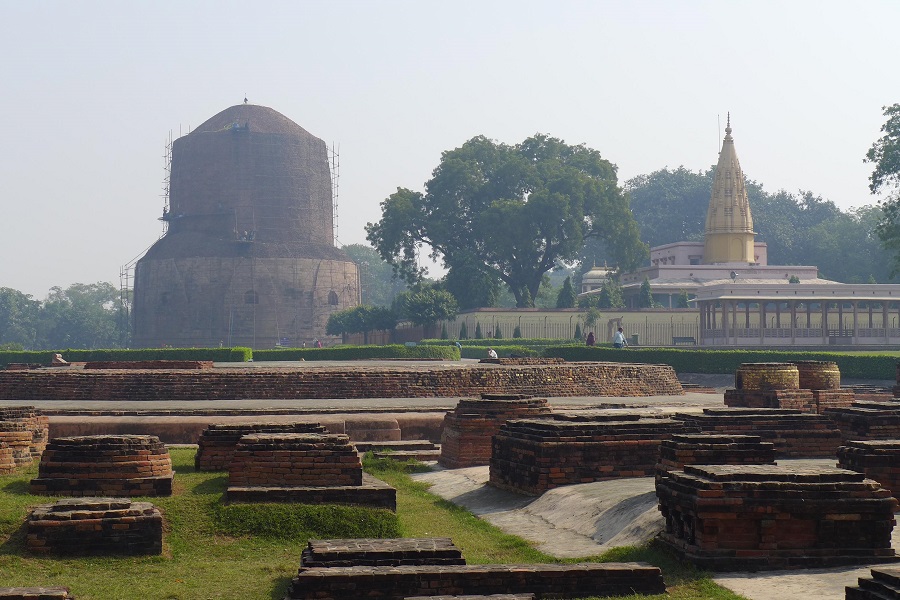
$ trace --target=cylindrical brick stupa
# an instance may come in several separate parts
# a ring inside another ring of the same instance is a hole
[[[281,114],[264,106],[244,104],[225,109],[173,143],[168,211],[163,214],[169,230],[136,264],[134,287],[134,347],[246,346],[267,349],[279,344],[297,346],[323,338],[329,314],[359,304],[359,279],[356,265],[334,245],[332,188],[326,144]]]

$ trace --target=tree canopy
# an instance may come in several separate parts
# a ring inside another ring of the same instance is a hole
[[[397,295],[406,289],[406,282],[394,276],[393,269],[391,265],[383,260],[376,250],[364,244],[349,244],[342,248],[350,258],[357,266],[359,271],[362,303],[375,306],[391,306]]]
[[[618,185],[615,166],[595,151],[582,145],[567,145],[562,140],[539,134],[513,145],[498,143],[481,136],[470,139],[459,148],[445,152],[422,194],[402,187],[381,203],[382,220],[367,225],[368,238],[384,259],[392,263],[398,273],[412,283],[424,275],[416,260],[420,245],[429,245],[434,259],[440,259],[449,271],[473,268],[504,282],[515,296],[517,307],[534,306],[544,274],[561,261],[570,262],[578,258],[586,238],[599,237],[607,242],[610,253],[623,268],[637,267],[646,256],[647,248],[639,241],[637,225],[629,209],[628,199]],[[478,277],[469,276],[471,294],[478,293],[483,284]]]
[[[873,194],[886,193],[887,197],[879,203],[881,214],[875,227],[875,231],[883,246],[892,256],[892,276],[900,271],[900,195],[898,191],[900,187],[900,104],[883,107],[884,115],[887,119],[881,129],[882,135],[867,152],[865,160],[875,165],[870,178],[870,189]]]
[[[808,191],[802,191],[795,194],[782,190],[773,194],[766,192],[759,183],[748,179],[746,186],[758,240],[768,244],[768,263],[788,265],[817,265],[822,277],[850,283],[863,283],[872,277],[882,282],[890,280],[889,257],[873,232],[883,213],[879,206],[869,206],[843,211],[833,202]],[[679,241],[702,241],[714,169],[696,173],[680,167],[674,170],[664,169],[629,180],[625,186],[631,198],[631,206],[640,228],[640,238],[651,247]],[[603,245],[590,241],[584,248],[582,272],[594,264],[601,264],[605,261],[615,264]]]

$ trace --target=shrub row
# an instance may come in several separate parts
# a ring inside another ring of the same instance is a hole
[[[454,345],[444,346],[426,345],[407,346],[396,344],[381,346],[339,346],[327,348],[302,348],[257,350],[253,352],[253,360],[258,361],[293,361],[304,360],[308,361],[335,360],[386,359],[421,359],[460,360],[459,349]]]
[[[689,373],[732,374],[743,363],[806,361],[831,361],[837,363],[843,377],[861,379],[895,380],[898,357],[889,355],[853,353],[773,350],[699,350],[656,348],[634,348],[618,349],[603,347],[585,347],[556,346],[548,348],[541,354],[546,357],[558,357],[570,361],[603,361],[666,364],[672,366],[675,371]]]
[[[540,352],[533,348],[517,345],[494,345],[486,344],[482,346],[463,346],[461,353],[461,358],[478,359],[488,358],[487,349],[491,348],[495,350],[499,357],[503,358],[513,356],[527,357],[540,356]]]
[[[439,346],[455,345],[457,341],[464,347],[471,347],[486,348],[501,344],[532,348],[536,350],[540,351],[548,347],[584,345],[584,341],[575,339],[560,339],[524,338],[495,338],[489,337],[481,339],[454,340],[434,339],[426,339],[419,342],[420,345]]]
[[[219,362],[245,362],[253,358],[253,350],[245,347],[235,347],[233,348],[158,348],[136,349],[100,349],[96,350],[74,349],[43,351],[0,351],[0,366],[5,366],[11,363],[23,363],[49,365],[56,353],[62,354],[63,358],[70,362],[109,361],[185,360],[211,360]]]

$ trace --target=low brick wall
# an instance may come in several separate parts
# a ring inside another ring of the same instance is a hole
[[[724,396],[724,402],[727,407],[738,408],[792,409],[807,413],[818,414],[816,399],[811,390],[754,390],[726,389]]]
[[[659,507],[666,521],[666,530],[658,537],[681,557],[703,569],[718,570],[746,570],[818,567],[898,560],[890,544],[897,501],[879,484],[856,472],[831,468],[801,468],[755,465],[732,466],[716,465],[687,465],[684,470],[665,473],[657,484]]]
[[[611,415],[609,421],[591,421],[559,419],[520,419],[507,421],[493,439],[493,453],[490,460],[490,483],[495,486],[537,496],[550,489],[561,486],[627,477],[653,476],[658,461],[660,441],[668,439],[674,434],[693,430],[677,420],[648,418],[626,415]]]
[[[833,421],[840,430],[844,441],[857,440],[900,439],[900,402],[880,402],[858,401],[849,407],[834,408],[826,410],[824,414]]]
[[[70,593],[69,588],[58,586],[50,587],[0,587],[0,600],[75,600],[75,596]]]
[[[482,365],[473,366],[430,364],[390,368],[358,366],[344,367],[305,367],[293,369],[219,368],[208,370],[94,370],[48,369],[33,371],[0,371],[0,399],[21,401],[38,400],[98,401],[105,400],[221,400],[244,399],[442,397],[474,396],[483,392],[554,396],[641,396],[683,394],[683,390],[672,368],[667,365],[654,365],[592,362],[523,366]]]
[[[760,436],[746,435],[682,434],[675,434],[671,439],[661,441],[659,451],[659,461],[656,469],[658,482],[664,472],[683,470],[685,465],[714,465],[775,464],[775,446],[770,442],[762,442]]]
[[[838,467],[862,473],[868,478],[876,481],[884,487],[892,492],[895,497],[900,496],[900,439],[889,440],[849,441],[843,446],[839,447],[837,453]]]
[[[301,569],[291,583],[285,600],[343,600],[348,598],[348,590],[353,589],[352,597],[397,600],[416,596],[483,595],[532,593],[537,598],[581,598],[665,593],[665,586],[659,568],[641,563],[581,563],[577,564],[538,564],[438,566],[356,567],[342,567]]]
[[[162,550],[162,517],[160,511],[150,503],[110,498],[66,499],[55,503],[35,507],[29,516],[26,525],[25,549],[30,553],[73,556],[92,555],[146,555],[160,554]]]
[[[55,438],[50,441],[39,464],[38,477],[31,480],[30,489],[31,494],[79,496],[168,496],[172,494],[173,473],[171,459],[167,449],[158,437],[134,435],[124,436],[101,435],[63,438]]]
[[[199,471],[226,471],[231,463],[237,443],[245,435],[255,433],[327,433],[326,428],[318,423],[284,423],[257,422],[253,423],[219,424],[211,424],[206,427],[197,440],[198,448],[195,458],[195,468]]]
[[[254,433],[243,436],[237,444],[229,469],[228,485],[237,487],[268,486],[290,487],[295,486],[357,486],[362,484],[362,465],[359,455],[347,436],[342,434],[288,433]]]
[[[775,409],[713,408],[705,408],[702,414],[678,413],[675,418],[681,420],[705,433],[722,434],[753,435],[759,436],[763,441],[774,443],[777,458],[832,458],[841,443],[841,432],[832,420],[825,416],[801,413],[797,410]]]
[[[355,539],[309,540],[301,556],[301,568],[323,567],[380,566],[420,565],[466,565],[459,548],[455,546],[450,538],[396,538],[392,539]]]
[[[880,567],[871,569],[871,578],[858,578],[858,586],[846,586],[845,600],[883,600],[887,598],[900,598],[900,567]]]
[[[273,502],[282,503],[325,504],[340,504],[379,508],[396,511],[396,489],[384,482],[364,472],[361,485],[327,486],[229,486],[226,491],[226,500],[230,503],[242,502],[247,503]]]
[[[511,395],[505,396],[484,394],[480,400],[472,399],[461,399],[454,410],[445,414],[441,438],[441,455],[439,459],[440,464],[448,468],[461,468],[489,464],[492,453],[491,438],[499,432],[501,425],[511,419],[550,414],[550,409],[546,399]]]
[[[125,369],[152,370],[156,369],[161,370],[184,369],[188,370],[213,369],[214,365],[213,361],[197,360],[150,360],[146,361],[98,361],[86,362],[83,369],[109,369],[120,370]]]

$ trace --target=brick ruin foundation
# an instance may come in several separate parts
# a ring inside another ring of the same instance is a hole
[[[94,361],[85,363],[83,368],[88,370],[95,369],[117,370],[118,369],[151,369],[162,370],[185,369],[189,370],[210,369],[214,368],[214,362],[206,360],[148,360],[144,361]]]
[[[880,484],[852,471],[832,468],[803,468],[757,465],[687,465],[684,470],[665,473],[657,484],[659,507],[666,521],[666,528],[659,538],[680,556],[701,568],[720,571],[819,567],[897,560],[890,544],[897,501]]]
[[[0,407],[0,473],[9,472],[3,470],[9,467],[7,454],[11,454],[15,467],[25,466],[40,458],[47,444],[49,438],[48,419],[32,406],[18,406],[16,407]]]
[[[641,417],[637,414],[596,411],[588,414],[575,414],[557,413],[548,418],[518,419],[507,421],[493,439],[493,453],[490,460],[490,484],[522,493],[538,495],[550,489],[561,486],[628,477],[641,477],[653,475],[658,461],[660,442],[670,438],[673,434],[694,431],[692,427],[678,420]]]
[[[387,458],[402,461],[412,459],[420,461],[439,461],[441,454],[441,446],[426,440],[398,440],[400,441],[353,442],[360,453],[371,452],[375,458]]]
[[[33,508],[26,523],[25,549],[32,554],[49,554],[65,556],[105,555],[156,555],[162,553],[162,516],[159,510],[149,502],[134,502],[128,499],[108,498],[71,498]]]
[[[157,436],[135,435],[100,435],[56,438],[49,442],[40,462],[37,478],[31,480],[30,493],[39,495],[104,496],[126,497],[133,496],[168,496],[172,494],[173,473],[171,459],[167,449]]]
[[[893,493],[896,498],[900,493],[900,440],[862,440],[848,441],[845,445],[838,448],[837,454],[839,467],[865,474],[866,478],[874,480]]]
[[[900,439],[900,402],[892,401],[885,402],[857,401],[851,406],[825,410],[825,415],[832,420],[841,431],[844,441],[859,440]]]
[[[198,439],[198,448],[195,458],[195,468],[199,471],[226,471],[231,463],[236,445],[243,435],[255,433],[327,433],[326,428],[317,423],[242,423],[238,424],[211,424],[201,433]]]
[[[24,371],[0,371],[0,400],[134,401],[329,398],[451,397],[474,396],[483,392],[554,396],[627,396],[680,395],[684,392],[671,366],[619,363],[580,362],[537,365],[494,365],[472,366],[455,363],[430,363],[411,366],[383,367],[355,366],[351,369],[338,367],[268,368],[223,368],[192,370],[125,369],[121,370],[41,369]]]
[[[854,401],[853,391],[840,388],[840,372],[835,362],[821,361],[798,361],[790,363],[746,363],[741,365],[735,373],[735,389],[725,390],[725,403],[727,407],[789,409],[795,409],[807,413],[822,414],[825,409],[835,407],[848,406]]]
[[[310,540],[301,555],[301,568],[320,568],[362,566],[438,565],[466,565],[459,548],[455,546],[450,538],[396,538],[392,539],[356,539]]]
[[[302,555],[299,571],[292,581],[286,599],[337,600],[348,598],[378,598],[396,600],[415,597],[442,598],[490,597],[497,600],[525,597],[546,598],[568,598],[664,593],[665,588],[660,569],[641,563],[588,563],[565,565],[544,564],[532,565],[467,565],[459,550],[449,538],[310,540]]]
[[[75,600],[75,596],[70,593],[69,588],[58,586],[51,586],[47,587],[0,587],[0,600]]]
[[[880,567],[871,569],[871,578],[858,578],[858,585],[846,587],[845,600],[882,600],[894,598],[900,598],[900,567]]]
[[[229,478],[226,497],[229,502],[295,502],[311,504],[332,503],[357,505],[396,510],[396,490],[378,479],[363,473],[359,454],[345,434],[256,433],[243,436],[237,444],[229,469]]]
[[[461,399],[454,410],[445,414],[441,440],[441,454],[439,460],[440,464],[448,468],[460,468],[490,464],[492,452],[491,438],[497,434],[504,423],[511,419],[550,414],[550,409],[546,399],[514,394],[500,395],[482,394],[481,399]]]
[[[833,422],[826,416],[802,413],[798,410],[779,409],[723,408],[705,408],[702,414],[678,413],[675,417],[705,433],[719,434],[758,435],[762,441],[774,443],[777,458],[833,458],[841,442],[841,432]]]
[[[746,435],[682,434],[674,434],[671,439],[660,441],[659,460],[656,468],[657,482],[665,472],[683,470],[685,465],[739,465],[752,464],[775,465],[775,448],[772,442],[762,442],[760,436]]]

